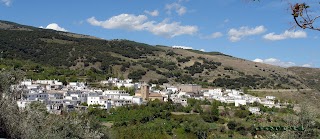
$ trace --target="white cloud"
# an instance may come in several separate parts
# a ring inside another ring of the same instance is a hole
[[[262,59],[258,59],[258,58],[252,61],[256,62],[263,63],[263,60]]]
[[[82,25],[84,22],[84,20],[79,20],[81,21],[73,21],[73,24],[76,25]]]
[[[67,32],[67,30],[66,29],[61,27],[56,23],[52,23],[48,25],[47,24],[47,28],[46,26],[45,29],[53,29],[54,30]],[[44,28],[43,26],[40,26],[40,28]]]
[[[154,17],[159,15],[159,11],[158,10],[150,11],[145,10],[144,12],[150,15],[150,16],[154,16]]]
[[[131,14],[119,14],[121,15],[114,16],[109,19],[105,21],[99,21],[94,18],[96,17],[92,17],[86,20],[90,23],[90,24],[96,26],[100,26],[107,29],[121,29],[139,31],[148,31],[156,35],[158,35],[170,38],[181,35],[191,35],[195,34],[198,30],[198,26],[181,25],[181,23],[179,22],[174,22],[168,23],[168,20],[163,20],[162,22],[158,23],[155,21],[148,21],[148,17],[144,15],[138,15],[138,16]]]
[[[205,49],[200,49],[199,51],[205,52]]]
[[[2,0],[0,1],[6,5],[6,6],[10,6],[12,2],[12,0]]]
[[[171,11],[174,10],[175,10],[176,13],[181,16],[182,15],[186,13],[187,12],[187,8],[178,3],[170,3],[172,4],[168,4],[165,6],[165,10],[166,9],[168,14],[171,14]]]
[[[117,29],[119,28],[129,30],[143,30],[145,26],[146,20],[148,19],[147,16],[143,15],[139,15],[137,16],[130,14],[119,14],[121,15],[114,16],[109,19],[105,21],[99,21],[94,18],[96,17],[92,17],[86,20],[90,23],[90,24],[96,26],[100,26],[107,29]]]
[[[257,35],[262,33],[266,31],[267,29],[263,26],[258,26],[254,28],[250,28],[246,26],[242,26],[244,27],[240,27],[239,29],[235,29],[233,28],[228,31],[229,39],[231,42],[235,42],[240,40],[244,37],[248,36]]]
[[[199,37],[202,39],[215,39],[223,36],[224,35],[220,32],[215,32],[210,35],[206,36],[200,35]]]
[[[175,48],[186,49],[194,49],[191,47],[185,46],[181,46],[175,45],[171,47]]]
[[[312,65],[310,64],[303,64],[302,67],[312,67]]]
[[[273,32],[274,33],[269,33],[263,36],[264,39],[274,41],[282,40],[292,38],[292,39],[299,38],[305,38],[307,37],[307,33],[303,31],[299,30],[301,31],[289,31],[287,30],[281,34],[276,34]]]
[[[153,33],[153,34],[163,36],[172,38],[173,37],[181,35],[191,35],[195,34],[198,30],[198,27],[196,26],[188,26],[190,25],[183,26],[179,24],[181,24],[180,22],[176,22],[168,23],[167,22],[165,19],[163,22],[156,24],[152,21],[151,20],[149,27],[148,25],[147,30]]]
[[[214,32],[216,33],[212,33],[209,37],[215,39],[213,38],[218,38],[223,36],[224,35],[220,32]]]
[[[186,13],[187,11],[186,7],[183,7],[183,6],[179,8],[178,7],[177,12],[180,16]]]
[[[262,60],[264,59],[260,59],[258,58],[252,61],[262,63],[273,65],[284,67],[289,67],[296,66],[296,64],[292,62],[285,62],[275,58],[270,58]]]

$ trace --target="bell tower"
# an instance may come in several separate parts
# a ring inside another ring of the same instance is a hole
[[[148,100],[149,98],[149,85],[145,83],[141,85],[141,95],[143,99],[144,100]]]

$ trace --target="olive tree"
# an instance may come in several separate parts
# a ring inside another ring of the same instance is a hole
[[[310,104],[306,103],[302,103],[300,107],[301,107],[301,111],[294,115],[289,115],[285,118],[283,120],[285,121],[286,125],[281,125],[287,127],[286,131],[275,133],[270,133],[267,137],[267,138],[278,139],[300,139],[319,138],[319,133],[320,133],[316,126],[316,121],[317,117],[319,114],[314,110],[318,109],[313,107]],[[295,129],[300,128],[300,130],[296,130],[288,128],[289,127],[294,127]]]

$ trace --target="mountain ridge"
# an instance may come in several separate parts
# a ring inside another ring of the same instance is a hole
[[[249,61],[231,56],[218,52],[205,52],[194,50],[190,50],[178,49],[166,46],[158,45],[154,46],[128,40],[105,40],[86,35],[44,29],[27,26],[7,21],[0,21],[0,46],[2,62],[0,63],[2,68],[7,68],[12,67],[26,71],[28,78],[56,78],[68,81],[78,79],[87,80],[93,82],[105,79],[112,76],[122,78],[132,78],[136,81],[142,80],[151,83],[163,83],[167,82],[174,83],[196,83],[206,87],[245,88],[259,89],[260,88],[283,89],[309,88],[304,79],[299,76],[295,71],[280,67]]]

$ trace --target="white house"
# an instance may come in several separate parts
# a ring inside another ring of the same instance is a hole
[[[187,99],[185,98],[176,98],[178,99],[174,99],[173,102],[175,103],[179,103],[183,106],[187,106],[188,104],[187,103]]]
[[[119,79],[118,78],[114,78],[110,77],[108,80],[108,83],[113,83],[113,84],[117,82],[118,82]]]
[[[232,93],[228,93],[228,96],[233,98],[236,99],[242,99],[242,96],[241,95]]]
[[[63,99],[64,97],[63,93],[60,93],[56,92],[54,93],[46,93],[48,94],[48,98],[51,99]]]
[[[219,88],[218,89],[214,89],[204,90],[203,92],[203,96],[206,97],[218,96],[222,96],[223,94],[222,90]]]
[[[121,90],[106,90],[102,92],[102,95],[107,97],[108,98],[120,99],[120,96],[129,96],[131,95],[125,92],[127,91]]]
[[[225,98],[225,103],[231,104],[229,103],[235,103],[235,100],[232,98]]]
[[[30,90],[33,89],[40,89],[40,85],[34,84],[30,85],[27,85],[26,88]]]
[[[134,96],[121,96],[117,99],[129,100],[132,100]]]
[[[238,95],[242,92],[235,90],[231,90],[232,94],[237,95]]]
[[[70,82],[67,86],[67,88],[74,90],[85,90],[87,88],[84,82]]]
[[[271,100],[275,100],[276,97],[274,96],[266,96],[266,99]]]
[[[225,93],[232,93],[232,90],[231,89],[227,89],[226,88]]]
[[[247,101],[247,103],[252,103],[256,102],[260,103],[261,101],[259,97],[256,97],[246,94],[243,96],[241,97]]]
[[[90,105],[99,104],[100,98],[100,96],[99,95],[94,93],[90,93],[87,98],[87,104]]]
[[[62,99],[53,99],[49,100],[45,103],[48,105],[63,105],[63,103],[64,103]]]
[[[102,106],[104,110],[105,109],[110,109],[112,105],[111,106],[111,102],[110,99],[104,97],[100,97],[99,102],[98,104]]]
[[[191,98],[191,94],[189,93],[180,91],[177,96],[179,98]]]
[[[63,83],[58,81],[59,80],[36,80],[35,83],[38,84],[43,84],[56,85],[63,85]]]
[[[132,103],[135,104],[141,105],[143,101],[143,98],[141,97],[133,97],[132,99]]]
[[[20,84],[21,85],[26,85],[27,86],[32,85],[32,80],[30,79],[25,79],[27,80],[23,80]]]
[[[170,86],[169,88],[168,86],[166,90],[168,91],[172,91],[172,93],[178,92],[178,88],[173,86]]]
[[[249,109],[248,109],[251,113],[256,114],[260,114],[260,108],[258,107],[249,107]]]
[[[127,91],[121,90],[104,90],[102,93],[102,95],[127,95],[129,94],[125,92]]]
[[[270,108],[274,106],[275,102],[272,100],[267,99],[263,99],[261,102],[261,104],[263,104],[265,106]]]
[[[120,96],[119,99],[122,100],[128,100],[132,102],[132,104],[138,104],[138,105],[142,104],[143,100],[142,97],[130,96]]]
[[[170,92],[166,90],[167,91],[159,91],[159,93],[163,96],[169,95],[170,93]]]
[[[134,84],[132,84],[132,79],[129,79],[121,80],[117,78],[112,78],[111,76],[108,80],[104,80],[99,83],[103,84],[107,84],[111,83],[111,84],[116,86],[119,87],[123,86],[128,87],[134,87]]]
[[[70,96],[65,96],[65,98],[63,99],[68,100],[78,100],[78,97]]]
[[[240,106],[241,105],[246,105],[246,100],[242,99],[235,99],[234,102],[236,107]]]
[[[29,94],[25,94],[24,97],[25,100],[28,100],[31,101],[29,100],[34,101],[41,100],[45,100],[49,99],[49,97],[47,93],[27,93]]]
[[[17,104],[20,109],[24,109],[31,103],[35,101],[36,100],[19,100],[18,99]]]
[[[116,83],[115,82],[115,86],[119,87],[117,88],[124,87],[129,88],[133,88],[136,86],[132,83],[120,82]]]
[[[130,100],[116,99],[111,99],[111,106],[113,107],[117,107],[127,105],[131,105],[132,103],[132,101]]]

